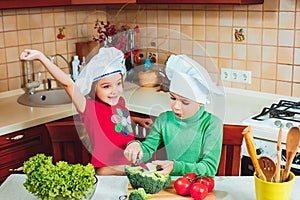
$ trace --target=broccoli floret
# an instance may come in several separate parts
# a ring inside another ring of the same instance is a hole
[[[139,189],[134,189],[129,195],[129,200],[147,200],[151,198],[151,195],[146,193],[144,189],[142,188],[137,188]]]
[[[145,169],[139,166],[137,166],[133,167],[128,165],[126,166],[125,167],[125,172],[133,189],[143,188],[147,194],[153,194],[157,193],[163,189],[164,189],[169,185],[171,181],[171,177],[168,175],[164,175],[160,174],[157,170],[151,171],[145,170]]]

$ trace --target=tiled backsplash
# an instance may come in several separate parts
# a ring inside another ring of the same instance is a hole
[[[97,17],[106,20],[105,6],[87,6],[84,7],[78,6],[72,7],[51,7],[43,8],[21,9],[14,9],[0,10],[0,92],[23,88],[27,77],[23,62],[19,60],[20,53],[27,48],[36,49],[41,51],[47,55],[62,54],[70,63],[75,53],[75,43],[78,42],[91,40],[94,31],[93,27]],[[34,61],[32,65],[33,79],[37,78],[37,74],[40,70],[42,73],[41,79],[44,81],[51,76],[38,61]],[[55,61],[65,72],[69,73],[71,68],[58,56]],[[61,27],[65,27],[64,31],[66,36],[64,39],[58,39],[57,36]]]
[[[252,71],[252,84],[243,84],[224,81],[222,84],[226,86],[291,96],[300,97],[300,1],[294,0],[265,0],[264,4],[252,5],[182,5],[178,4],[170,5],[165,4],[159,5],[128,5],[124,7],[115,5],[111,6],[67,7],[32,9],[0,10],[0,92],[23,87],[25,77],[19,57],[20,52],[25,48],[32,48],[41,50],[48,55],[59,53],[65,56],[70,62],[75,52],[75,42],[90,40],[94,32],[93,26],[96,19],[105,20],[107,19],[118,25],[127,24],[131,26],[139,25],[141,32],[141,41],[140,46],[144,48],[152,48],[158,52],[158,60],[161,62],[165,60],[169,53],[180,53],[190,55],[199,62],[213,74],[218,74],[221,67]],[[233,33],[236,28],[245,30],[245,40],[241,42],[235,42]],[[51,76],[35,61],[34,66],[35,77],[38,71],[43,71],[42,79]],[[66,38],[61,40],[56,39],[59,27],[65,27]],[[61,66],[68,73],[67,66]]]

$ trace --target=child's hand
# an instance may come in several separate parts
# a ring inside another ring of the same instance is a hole
[[[132,143],[128,145],[124,151],[124,154],[127,160],[131,161],[132,163],[137,164],[137,161],[138,159],[141,160],[143,156],[143,154],[140,144],[137,142],[132,142]]]
[[[169,174],[171,173],[174,167],[174,161],[166,160],[154,160],[156,161],[152,161],[152,165],[153,164],[160,166],[160,168],[161,168],[163,169],[158,172],[164,175]]]
[[[34,50],[26,49],[21,53],[20,58],[22,60],[32,60],[39,59],[42,53],[40,51]]]
[[[153,123],[153,120],[150,118],[141,118],[141,120],[139,122],[140,125],[147,128],[150,128]]]
[[[150,118],[145,118],[133,116],[131,116],[132,120],[136,123],[143,127],[150,128],[153,123],[153,120]]]

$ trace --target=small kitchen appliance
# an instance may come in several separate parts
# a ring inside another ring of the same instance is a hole
[[[291,127],[295,126],[300,127],[300,101],[298,102],[287,100],[281,100],[277,103],[274,103],[268,107],[264,107],[259,114],[250,117],[242,121],[243,124],[247,125],[252,127],[257,156],[268,156],[272,158],[277,163],[277,145],[278,133],[281,126],[282,129],[282,134],[281,157],[281,165],[285,166],[286,162],[286,147],[285,143],[286,141],[287,133]],[[242,148],[241,175],[253,175],[254,171],[255,171],[249,155],[245,144],[243,143]],[[291,171],[296,175],[300,175],[300,150],[298,150],[292,164],[292,168]]]

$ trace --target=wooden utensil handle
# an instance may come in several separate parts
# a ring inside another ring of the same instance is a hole
[[[256,176],[260,179],[265,181],[266,179],[259,165],[259,162],[258,162],[256,153],[253,141],[252,132],[251,134],[251,130],[249,127],[248,131],[245,131],[244,135],[248,152],[252,161],[254,167],[256,172]]]
[[[280,182],[280,176],[281,162],[281,151],[277,151],[277,162],[275,176],[275,182],[278,183]]]
[[[289,176],[290,171],[293,160],[296,154],[296,152],[287,152],[286,155],[286,159],[287,157],[285,168],[283,172],[282,179],[283,182],[287,181],[287,180]]]
[[[278,135],[277,148],[277,162],[275,176],[275,181],[276,183],[280,182],[280,177],[281,161],[281,148],[282,132],[282,128],[280,128],[279,131]]]

